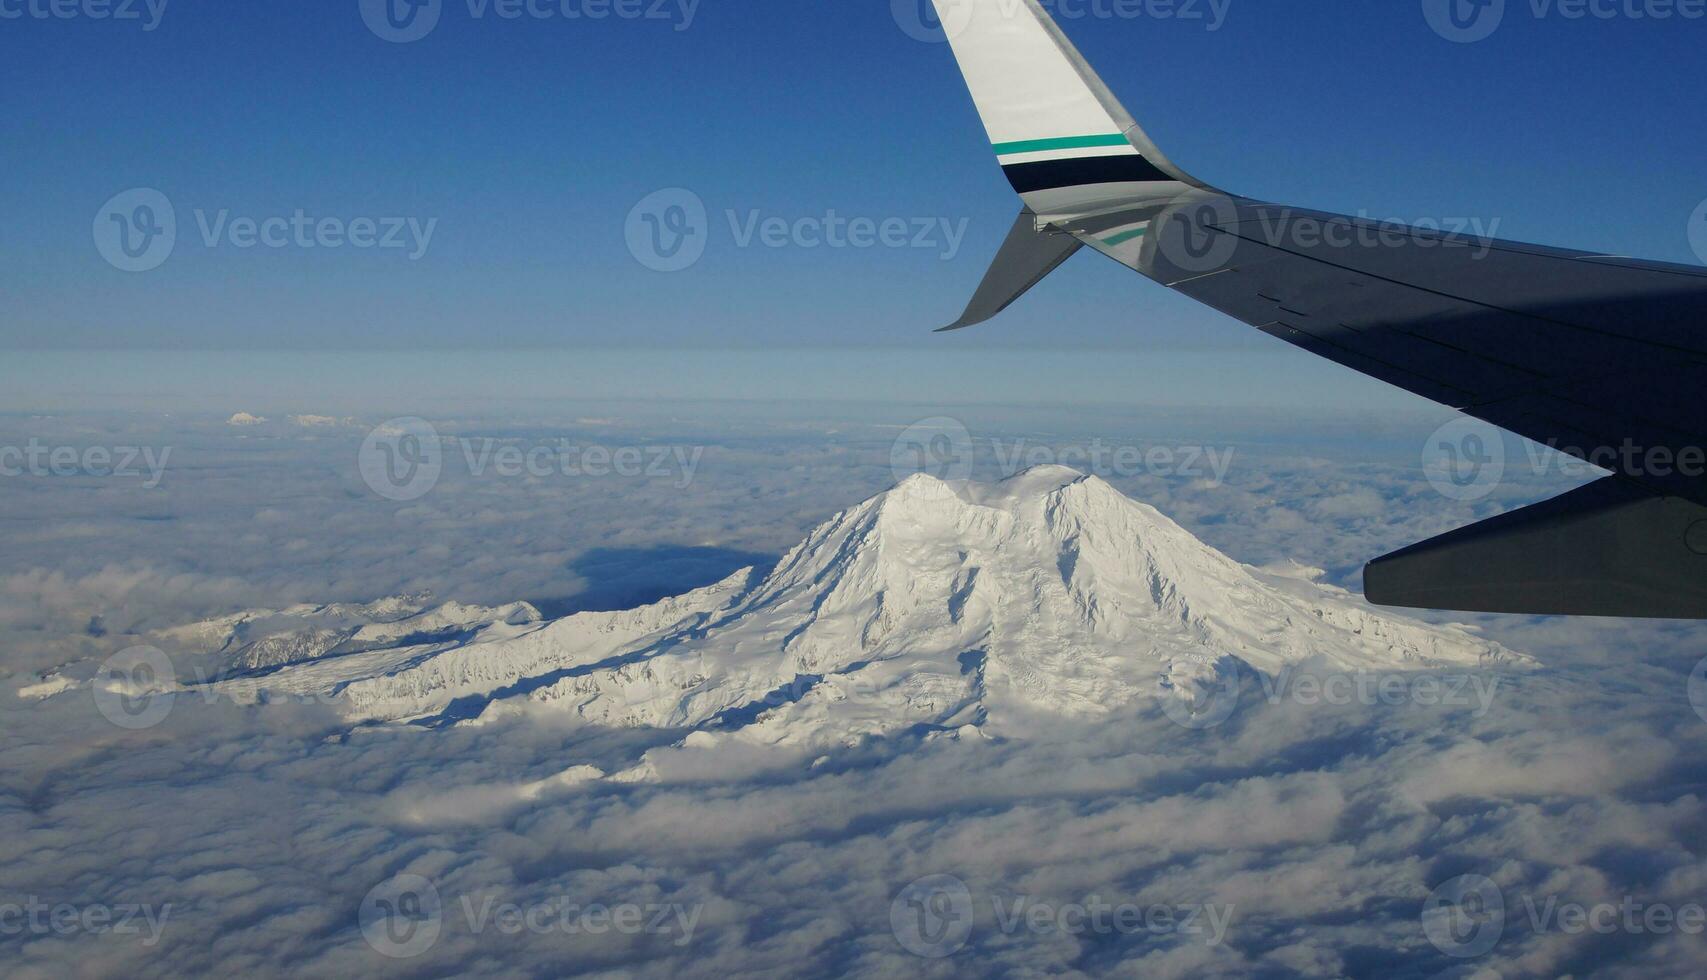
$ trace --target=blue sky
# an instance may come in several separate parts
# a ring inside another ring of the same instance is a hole
[[[475,0],[447,0],[436,30],[414,43],[388,44],[365,27],[356,0],[322,3],[169,2],[151,31],[141,21],[35,18],[44,0],[4,0],[0,32],[0,79],[13,94],[0,127],[10,218],[0,244],[0,343],[9,348],[315,350],[876,347],[925,356],[1009,347],[1281,351],[1279,345],[1092,256],[1081,256],[996,324],[949,339],[928,332],[957,315],[1016,210],[946,47],[909,38],[887,3],[647,3],[659,18],[612,19],[504,18]],[[1199,18],[1106,16],[1108,2],[1065,0],[1065,27],[1159,144],[1188,169],[1239,193],[1387,219],[1474,218],[1506,237],[1693,262],[1686,224],[1707,191],[1699,101],[1707,20],[1574,19],[1513,0],[1497,33],[1480,43],[1454,44],[1432,32],[1418,3],[1229,4],[1218,15],[1198,0]],[[412,218],[434,231],[419,259],[407,249],[208,247],[200,223],[293,215],[317,219]],[[928,248],[739,247],[737,229],[750,219],[823,217],[945,221],[965,235],[950,259],[942,231]],[[690,189],[708,208],[709,248],[689,270],[664,274],[641,266],[625,247],[624,220],[641,197],[671,186]],[[155,187],[175,206],[180,238],[168,262],[147,273],[124,273],[102,261],[90,223],[114,194]],[[1305,357],[1286,355],[1277,369],[1304,371]]]
[[[928,332],[958,315],[1016,210],[946,46],[909,38],[886,1],[665,3],[663,20],[505,19],[447,0],[432,34],[391,44],[365,27],[357,0],[170,0],[156,26],[78,16],[86,0],[1,0],[0,447],[154,452],[154,487],[103,464],[0,481],[0,729],[9,732],[0,798],[0,900],[172,909],[159,946],[0,930],[12,972],[67,975],[122,961],[136,975],[383,971],[362,933],[364,892],[402,872],[432,877],[453,911],[488,897],[526,907],[666,901],[708,911],[694,946],[452,927],[420,971],[914,974],[931,969],[896,943],[894,898],[919,875],[953,873],[986,899],[1239,903],[1235,933],[1215,949],[1153,937],[1005,936],[985,917],[967,959],[1012,972],[1436,976],[1444,971],[1683,977],[1700,968],[1700,936],[1549,932],[1523,911],[1634,899],[1676,910],[1703,902],[1707,673],[1699,624],[1452,615],[1549,666],[1503,683],[1483,711],[1255,698],[1221,729],[1187,730],[1147,707],[1108,719],[1059,704],[1048,739],[873,741],[820,759],[681,755],[654,781],[569,787],[570,765],[626,773],[655,738],[522,723],[346,737],[329,704],[242,705],[197,691],[149,733],[115,729],[85,686],[100,660],[139,641],[194,655],[207,617],[434,589],[440,601],[581,603],[663,584],[684,589],[791,548],[824,519],[895,482],[897,452],[925,422],[963,422],[983,479],[1027,447],[1064,460],[1088,445],[1220,453],[1228,468],[1213,480],[1149,463],[1109,479],[1241,562],[1303,561],[1353,591],[1368,558],[1562,491],[1582,476],[1512,446],[1503,482],[1482,499],[1447,498],[1429,481],[1426,433],[1449,413],[1210,313],[1098,257],[1083,254],[993,324],[947,337]],[[1239,193],[1387,219],[1476,219],[1507,237],[1694,262],[1686,222],[1707,196],[1701,103],[1707,20],[1573,19],[1510,0],[1497,33],[1458,44],[1429,29],[1421,3],[1233,1],[1217,31],[1179,17],[1070,18],[1065,27],[1158,142],[1191,171]],[[516,477],[451,465],[434,491],[407,503],[379,495],[360,468],[368,438],[413,413],[461,445],[659,447],[697,452],[695,477]],[[793,220],[842,217],[965,224],[958,250],[739,247],[725,217]],[[397,216],[434,230],[423,250],[206,246],[198,228],[298,213],[344,229]],[[1427,940],[1428,896],[1463,875],[1496,875],[1511,909],[1502,947],[1459,961]],[[629,253],[627,218],[641,199],[683,187],[707,208],[707,251],[689,269],[659,273]],[[157,268],[125,273],[101,254],[107,201],[155,188],[177,216],[179,241]],[[463,802],[531,798],[535,805],[453,813]]]

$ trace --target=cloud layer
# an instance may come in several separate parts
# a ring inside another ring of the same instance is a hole
[[[0,696],[0,939],[11,975],[366,974],[922,975],[1139,974],[1150,976],[1693,975],[1707,956],[1700,934],[1569,929],[1560,907],[1707,903],[1707,866],[1699,852],[1707,724],[1690,705],[1685,679],[1702,652],[1699,627],[1486,619],[1489,636],[1547,661],[1545,670],[1501,677],[1487,705],[1317,703],[1251,688],[1226,725],[1189,731],[1149,707],[1023,741],[897,737],[810,758],[753,749],[736,758],[659,733],[573,730],[535,721],[428,732],[379,728],[348,733],[317,704],[241,705],[181,697],[160,726],[132,732],[108,724],[85,689],[37,700]],[[848,421],[708,427],[605,419],[442,423],[452,433],[522,440],[706,446],[694,481],[483,477],[452,471],[422,500],[397,504],[367,490],[353,461],[366,427],[224,426],[229,411],[208,421],[10,420],[20,438],[175,447],[165,481],[153,492],[102,476],[8,480],[5,509],[18,528],[0,566],[0,631],[12,687],[72,658],[102,658],[150,631],[254,606],[370,598],[423,588],[470,603],[559,598],[568,605],[609,577],[630,591],[681,584],[736,558],[777,553],[823,516],[890,484],[894,425]],[[1302,447],[1239,442],[1224,484],[1143,472],[1107,476],[1245,562],[1299,558],[1350,584],[1361,559],[1559,487],[1557,477],[1520,475],[1488,500],[1464,507],[1434,496],[1413,460],[1421,435],[1362,432],[1358,441]],[[1507,908],[1499,943],[1480,957],[1455,958],[1432,943],[1424,922],[1432,891],[1465,874],[1493,881]],[[390,958],[362,928],[402,874],[423,877],[438,895],[436,938],[416,957]],[[972,915],[954,955],[932,960],[909,948],[906,888],[940,874],[963,884]],[[1059,420],[1028,418],[968,427],[1054,447],[1133,430],[1132,419],[1087,419],[1066,438]],[[1220,935],[1179,925],[1101,929],[1075,913],[1102,904],[1226,919]],[[70,918],[93,908],[151,910],[160,931],[114,934]],[[1215,423],[1157,418],[1141,445],[1210,443]],[[650,750],[658,780],[631,785],[575,778],[579,766],[621,772]],[[48,927],[9,931],[5,906],[47,905]]]

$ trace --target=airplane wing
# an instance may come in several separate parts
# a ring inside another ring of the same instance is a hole
[[[946,330],[964,329],[999,313],[1085,245],[1157,282],[1305,350],[1612,471],[1601,483],[1377,559],[1365,571],[1366,595],[1381,605],[1515,613],[1707,618],[1707,312],[1707,268],[1649,262],[1408,227],[1253,200],[1215,188],[1178,168],[1161,153],[1035,0],[933,0],[1001,166],[1025,207],[966,315]]]

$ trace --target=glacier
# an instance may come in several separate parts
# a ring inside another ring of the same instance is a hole
[[[331,705],[349,724],[478,725],[533,716],[602,727],[681,730],[684,745],[706,748],[728,739],[814,751],[892,736],[1024,738],[1065,716],[1095,720],[1161,699],[1165,707],[1195,706],[1241,671],[1270,677],[1297,665],[1345,673],[1512,668],[1533,662],[1465,627],[1433,625],[1376,610],[1358,596],[1316,581],[1319,574],[1300,565],[1254,569],[1209,547],[1151,506],[1128,498],[1101,478],[1046,465],[989,485],[916,475],[817,526],[770,570],[743,569],[715,584],[634,609],[580,613],[549,621],[527,602],[490,608],[404,595],[369,603],[248,612],[171,631],[172,640],[218,653],[219,668],[192,685],[243,704],[312,699]]]

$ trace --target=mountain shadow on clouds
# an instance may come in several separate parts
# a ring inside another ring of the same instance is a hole
[[[531,601],[546,619],[555,619],[583,612],[609,612],[646,605],[716,583],[743,568],[754,567],[762,578],[777,562],[778,556],[728,548],[662,545],[644,548],[602,548],[591,550],[570,563],[569,568],[589,583],[584,590],[572,596]]]

